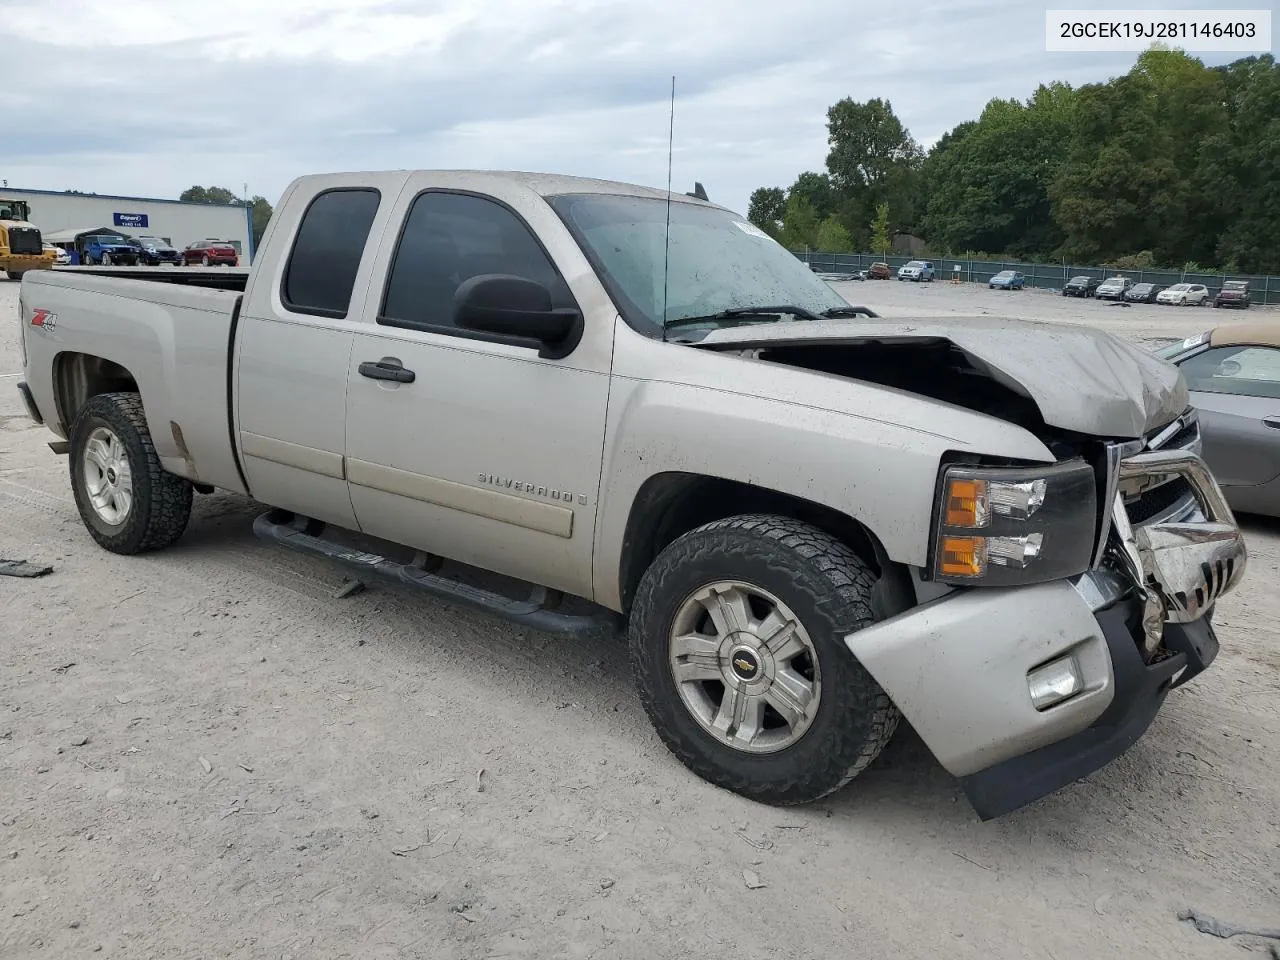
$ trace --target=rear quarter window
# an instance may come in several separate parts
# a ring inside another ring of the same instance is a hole
[[[379,190],[371,188],[350,188],[323,192],[313,199],[304,214],[286,266],[281,295],[284,305],[292,312],[343,319],[348,313],[355,280],[381,198]]]

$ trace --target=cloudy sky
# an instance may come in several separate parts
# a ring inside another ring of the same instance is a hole
[[[927,145],[957,123],[974,117],[991,97],[1027,97],[1041,81],[1089,82],[1125,72],[1135,55],[1045,53],[1044,5],[1018,0],[792,0],[651,0],[647,3],[585,0],[0,0],[0,48],[7,78],[0,143],[0,176],[12,186],[173,198],[191,183],[222,185],[275,199],[293,176],[344,169],[469,167],[542,170],[665,185],[670,77],[677,76],[673,186],[688,191],[700,179],[714,200],[744,212],[750,190],[761,185],[788,185],[802,169],[822,169],[826,152],[825,109],[840,98],[887,98],[918,140]],[[1130,0],[1125,7],[1174,5]],[[1052,7],[1105,7],[1066,1]]]

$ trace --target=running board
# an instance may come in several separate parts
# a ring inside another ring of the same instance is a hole
[[[420,588],[444,600],[494,615],[529,628],[549,633],[583,636],[603,632],[618,632],[623,626],[622,617],[606,610],[594,615],[572,615],[553,610],[563,595],[540,586],[534,586],[528,600],[518,600],[452,580],[429,571],[425,562],[421,565],[403,564],[376,554],[359,551],[322,538],[306,531],[323,529],[320,523],[287,512],[273,510],[258,516],[253,523],[254,535],[296,551],[325,557],[358,571]]]

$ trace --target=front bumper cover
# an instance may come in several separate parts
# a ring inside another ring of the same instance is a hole
[[[1150,725],[1169,691],[1201,672],[1215,658],[1219,646],[1210,621],[1215,602],[1241,580],[1248,558],[1243,539],[1218,485],[1195,451],[1183,449],[1140,450],[1116,449],[1107,490],[1114,507],[1095,569],[1075,580],[1009,588],[972,588],[956,592],[844,637],[847,646],[889,695],[945,769],[956,776],[982,819],[1000,816],[1105,765],[1130,747]],[[1068,699],[1041,711],[1032,706],[1028,686],[1029,671],[1069,654],[1075,658],[1083,688]],[[1132,526],[1119,485],[1173,482],[1183,483],[1185,504]]]
[[[1110,706],[1087,728],[1060,741],[960,778],[961,786],[976,813],[984,820],[1002,816],[1096,771],[1124,753],[1144,734],[1161,708],[1169,691],[1202,672],[1215,658],[1220,648],[1209,617],[1188,624],[1167,624],[1162,642],[1171,655],[1152,664],[1144,663],[1132,636],[1133,620],[1141,614],[1135,603],[1122,603],[1100,612],[1097,617],[1112,658],[1114,691]]]

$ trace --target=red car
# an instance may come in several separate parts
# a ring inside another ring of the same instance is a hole
[[[235,247],[225,241],[211,240],[200,240],[192,243],[185,248],[181,254],[183,266],[198,264],[205,266],[225,265],[234,267],[238,265],[238,252]]]

